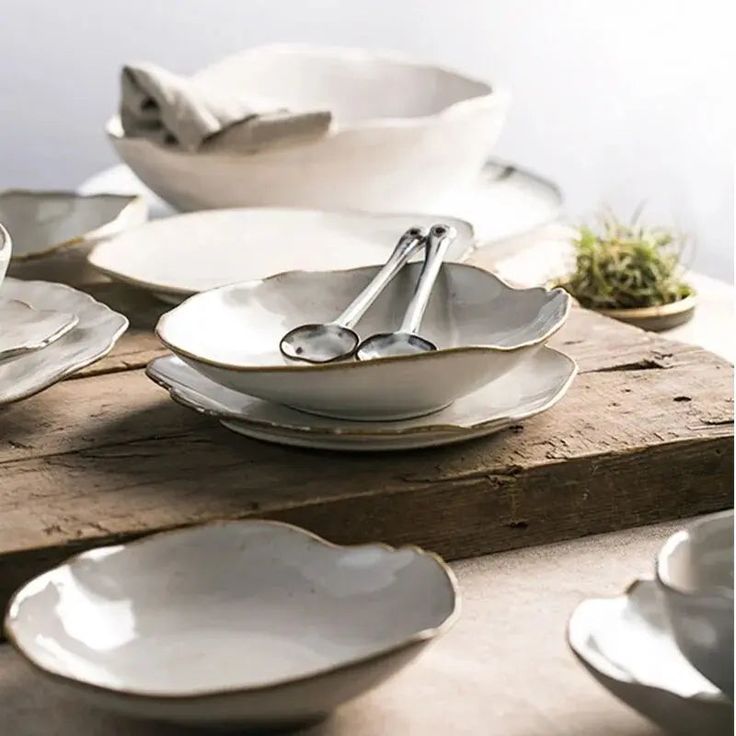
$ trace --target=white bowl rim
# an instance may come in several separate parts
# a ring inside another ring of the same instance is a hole
[[[10,255],[12,258],[12,239],[10,234],[6,227],[0,221],[0,252],[6,249],[6,248],[10,250]]]
[[[690,523],[685,527],[672,534],[661,547],[655,558],[655,576],[657,581],[667,592],[682,598],[691,598],[708,599],[714,601],[734,601],[734,590],[725,586],[697,589],[687,589],[679,586],[673,582],[669,573],[668,560],[676,548],[690,540],[690,532],[700,527],[734,518],[734,509],[728,509],[723,511],[706,515]]]
[[[468,426],[440,422],[416,427],[391,428],[386,430],[382,422],[379,430],[370,428],[362,429],[355,428],[348,431],[311,427],[306,425],[299,427],[288,427],[289,431],[309,436],[383,438],[421,435],[428,433],[445,432],[461,436],[496,424],[501,419],[497,418],[481,421]],[[283,429],[280,424],[269,420],[222,415],[207,411],[183,396],[176,385],[165,380],[154,373],[153,366],[156,361],[176,356],[168,355],[153,359],[145,368],[146,376],[157,385],[166,390],[173,401],[180,405],[199,413],[211,416],[219,420],[231,420],[264,430]],[[567,361],[570,371],[560,389],[538,410],[517,412],[508,416],[509,422],[519,422],[547,411],[552,408],[564,398],[579,371],[576,361],[565,353],[545,345],[543,349]]]
[[[447,563],[437,554],[412,544],[407,544],[396,547],[380,542],[346,545],[331,542],[311,531],[286,522],[263,519],[240,519],[236,520],[216,520],[158,532],[125,542],[93,548],[71,556],[66,560],[23,584],[10,598],[3,621],[3,630],[9,643],[34,669],[58,681],[102,693],[113,693],[117,696],[161,700],[170,702],[200,700],[225,696],[264,692],[301,683],[335,673],[353,669],[402,651],[412,646],[435,638],[447,632],[459,620],[461,609],[461,597],[456,576]],[[198,529],[241,525],[256,525],[281,528],[310,539],[329,549],[348,550],[374,546],[391,553],[409,549],[418,556],[432,560],[449,587],[452,599],[452,610],[435,626],[419,630],[399,643],[384,647],[367,655],[347,659],[341,663],[301,675],[259,685],[221,687],[214,690],[193,690],[179,693],[143,691],[130,688],[120,689],[100,685],[65,674],[51,671],[38,662],[31,653],[26,651],[15,636],[11,614],[15,601],[31,583],[37,579],[85,558],[118,548],[141,545],[153,542],[161,537],[183,536]]]
[[[286,53],[348,59],[352,61],[375,61],[392,63],[397,65],[425,69],[453,76],[465,82],[485,88],[477,94],[451,103],[439,111],[421,116],[404,117],[400,116],[365,118],[342,125],[333,123],[322,138],[336,136],[342,133],[367,129],[377,129],[389,127],[419,127],[436,120],[462,113],[465,108],[484,105],[495,98],[504,105],[510,96],[509,91],[445,65],[430,62],[391,50],[343,46],[300,43],[275,43],[254,46],[242,50],[204,67],[201,71],[217,66],[230,58],[248,54]],[[123,132],[119,114],[114,114],[107,121],[105,128],[107,135],[114,140],[127,141],[141,141],[166,151],[190,155],[195,155],[203,153],[186,151],[177,146],[165,145],[147,138],[126,136]],[[208,151],[206,155],[233,155],[225,151]]]
[[[15,188],[0,189],[0,199],[7,196],[22,196],[30,199],[43,197],[54,198],[64,198],[85,200],[104,199],[119,200],[125,203],[113,218],[90,230],[80,233],[62,241],[54,243],[43,249],[26,254],[10,254],[14,262],[28,261],[47,256],[61,250],[112,235],[117,234],[117,228],[132,209],[141,208],[147,212],[148,206],[143,195],[139,194],[126,194],[102,192],[91,194],[84,194],[71,190],[55,190],[20,188]]]
[[[383,357],[364,362],[356,361],[350,362],[340,361],[318,364],[302,363],[262,366],[247,366],[217,361],[194,354],[168,341],[163,334],[167,323],[177,311],[183,309],[188,303],[216,292],[230,289],[236,286],[254,286],[287,276],[303,274],[312,275],[341,273],[345,274],[377,268],[377,265],[339,271],[309,271],[299,270],[282,272],[265,278],[228,284],[193,295],[177,306],[162,315],[155,326],[155,334],[164,346],[176,354],[206,365],[242,373],[301,372],[315,372],[335,370],[356,369],[366,370],[372,365],[400,362],[437,360],[449,355],[475,353],[510,353],[544,343],[564,326],[572,307],[570,295],[561,287],[548,288],[543,286],[531,287],[514,287],[496,274],[474,265],[454,262],[445,262],[444,266],[460,269],[474,270],[497,282],[509,293],[540,293],[552,298],[557,294],[564,295],[564,310],[559,320],[538,337],[510,346],[483,344],[443,348],[427,353]]]
[[[711,693],[701,692],[691,696],[685,696],[649,683],[645,683],[635,679],[627,672],[617,668],[615,672],[603,655],[590,658],[588,649],[583,646],[576,630],[576,622],[584,605],[589,602],[596,601],[614,602],[621,599],[630,597],[639,586],[654,584],[653,578],[637,578],[629,584],[622,594],[601,597],[589,598],[582,601],[576,606],[568,620],[566,635],[568,646],[575,656],[586,668],[593,667],[600,674],[608,679],[629,685],[644,687],[684,699],[700,701],[732,708],[730,700],[720,691]]]

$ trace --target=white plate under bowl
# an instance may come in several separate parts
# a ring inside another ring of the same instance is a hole
[[[575,361],[563,354],[545,347],[504,376],[434,414],[404,421],[377,423],[341,421],[307,414],[230,390],[212,382],[174,356],[159,357],[149,364],[146,372],[150,378],[168,390],[174,400],[201,413],[218,418],[229,429],[252,438],[293,446],[344,451],[385,451],[415,449],[456,443],[491,434],[549,409],[565,395],[577,371]]]
[[[320,415],[353,420],[395,420],[424,415],[440,409],[496,379],[533,355],[566,320],[570,305],[569,295],[561,289],[513,289],[491,273],[472,266],[446,262],[442,267],[422,323],[421,334],[439,346],[437,351],[361,362],[349,360],[318,365],[288,360],[279,353],[279,342],[284,333],[302,324],[327,322],[334,318],[371,280],[378,267],[339,271],[310,272],[294,271],[257,281],[235,284],[197,294],[160,318],[156,331],[163,344],[206,377],[230,389]],[[355,328],[362,337],[397,328],[405,312],[406,304],[423,264],[409,263],[386,288]]]
[[[491,158],[471,185],[449,195],[441,202],[432,207],[419,208],[418,212],[425,214],[440,213],[470,222],[473,226],[478,246],[493,252],[494,257],[503,257],[510,254],[517,246],[519,237],[558,220],[562,206],[562,194],[556,184],[512,163]],[[90,194],[109,191],[124,194],[140,194],[147,200],[152,218],[167,217],[177,212],[148,189],[127,166],[119,165],[104,170],[88,179],[80,187],[80,192]]]
[[[10,232],[13,239],[12,261],[19,261],[47,255],[67,248],[91,245],[144,222],[147,216],[147,204],[141,195],[129,195],[102,193],[85,196],[74,192],[23,190],[0,191],[0,220]]]
[[[685,736],[722,736],[733,733],[733,704],[688,662],[678,648],[668,624],[664,603],[655,582],[651,580],[638,580],[620,597],[586,600],[575,609],[568,626],[568,642],[573,652],[595,679],[622,701],[653,721],[669,733]]]
[[[270,521],[251,520],[203,525],[155,535],[131,543],[95,549],[75,557],[24,585],[12,598],[5,620],[5,632],[18,651],[52,682],[95,705],[139,717],[203,725],[226,725],[244,728],[294,726],[322,718],[339,705],[371,689],[407,664],[434,638],[446,631],[459,615],[459,601],[452,573],[438,557],[414,547],[392,548],[378,543],[349,547],[335,546],[297,527]]]
[[[152,222],[99,245],[89,255],[89,263],[107,276],[145,289],[168,301],[178,302],[196,293],[237,281],[259,279],[286,271],[297,270],[313,271],[354,268],[386,262],[402,233],[416,224],[428,227],[439,221],[452,225],[459,233],[452,245],[448,260],[461,260],[472,251],[474,244],[473,229],[468,223],[460,220],[411,214],[387,215],[278,208],[240,208],[189,213]]]
[[[78,370],[94,362],[108,353],[128,326],[128,319],[84,293],[63,284],[41,281],[25,281],[7,277],[2,286],[3,299],[20,300],[39,310],[54,310],[76,315],[78,321],[72,329],[48,346],[17,358],[0,366],[0,406],[31,396]]]

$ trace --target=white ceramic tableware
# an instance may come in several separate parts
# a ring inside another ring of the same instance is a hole
[[[7,271],[11,256],[12,250],[12,240],[6,228],[0,222],[0,285],[1,285]]]
[[[315,365],[290,362],[279,353],[279,340],[289,330],[301,324],[325,322],[367,284],[376,272],[376,267],[343,271],[282,273],[264,280],[235,284],[195,295],[160,318],[156,331],[163,344],[206,377],[228,388],[309,412],[339,418],[370,420],[401,419],[435,412],[504,374],[536,351],[565,322],[570,306],[569,296],[562,289],[513,289],[491,273],[463,264],[444,263],[423,321],[423,334],[439,347],[438,351],[359,362],[347,361]],[[422,264],[409,263],[382,293],[357,326],[358,334],[369,335],[395,328],[399,324]]]
[[[558,220],[562,205],[562,197],[559,187],[554,183],[516,165],[491,158],[468,187],[451,192],[437,206],[417,208],[419,213],[429,214],[435,212],[472,222],[478,244],[499,259],[515,252],[528,241],[535,242],[530,236],[536,231]],[[142,195],[148,204],[151,218],[167,217],[175,213],[174,209],[159,198],[138,179],[127,166],[121,164],[104,170],[87,179],[78,190],[86,194],[105,192],[134,193]],[[224,281],[211,286],[224,285]]]
[[[55,191],[7,190],[0,193],[0,219],[11,233],[14,245],[13,261],[23,260],[46,255],[75,246],[88,246],[144,222],[147,216],[147,206],[143,197],[135,195],[101,194],[85,196],[72,192]]]
[[[204,525],[155,535],[135,542],[88,551],[29,582],[12,597],[5,620],[5,632],[18,651],[52,681],[94,704],[133,716],[203,725],[225,725],[249,728],[294,726],[323,718],[336,707],[379,684],[416,656],[431,640],[446,631],[457,618],[459,602],[452,573],[438,557],[414,547],[391,548],[380,543],[340,548],[299,528],[275,522],[255,520]]]
[[[679,650],[669,627],[663,601],[654,581],[640,580],[633,583],[624,595],[613,598],[586,600],[575,609],[568,626],[568,642],[573,652],[596,680],[622,701],[656,723],[666,731],[684,736],[720,736],[733,733],[733,705],[691,665]]]
[[[124,135],[118,116],[107,124],[108,137],[120,157],[147,186],[180,210],[246,206],[290,206],[393,211],[431,205],[447,193],[467,185],[478,172],[501,130],[509,96],[482,82],[436,66],[405,59],[392,54],[357,49],[284,45],[253,48],[229,57],[194,75],[201,84],[216,84],[222,94],[246,94],[275,101],[285,108],[330,110],[333,124],[325,135],[289,145],[272,146],[259,151],[233,151],[215,137],[196,152]]]
[[[656,568],[657,580],[663,592],[671,626],[680,649],[696,668],[732,698],[734,690],[734,516],[732,510],[698,519],[669,538],[658,554]]]
[[[565,395],[578,369],[571,358],[546,346],[504,376],[432,415],[401,421],[371,423],[330,419],[300,412],[281,405],[263,401],[223,387],[209,380],[174,356],[159,357],[150,363],[146,372],[151,379],[168,390],[173,399],[183,405],[221,420],[229,429],[254,438],[286,445],[343,451],[391,451],[432,447],[466,441],[496,432],[550,409]]]
[[[48,346],[17,358],[0,366],[0,406],[28,397],[46,388],[79,369],[92,363],[109,352],[128,325],[128,319],[82,292],[62,284],[42,281],[25,281],[7,277],[2,286],[2,299],[23,301],[35,309],[57,311],[75,315],[78,320],[72,329]]]
[[[4,300],[0,295],[0,365],[25,354],[39,350],[51,344],[72,329],[78,322],[76,315],[52,310],[38,310],[21,301],[15,300]]]
[[[99,245],[90,253],[89,262],[94,268],[111,277],[151,291],[166,301],[176,303],[193,294],[242,280],[259,279],[289,270],[309,270],[346,269],[386,262],[400,234],[413,226],[430,227],[436,220],[434,216],[409,214],[389,215],[274,208],[251,208],[190,213],[152,222]],[[459,235],[450,254],[451,259],[460,260],[471,252],[474,246],[473,228],[464,221],[449,218],[448,223],[458,230]]]

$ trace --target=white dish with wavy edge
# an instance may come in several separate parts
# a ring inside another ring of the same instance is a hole
[[[196,411],[220,419],[225,426],[247,436],[276,443],[319,449],[350,451],[384,451],[414,449],[461,442],[490,434],[549,409],[564,396],[577,371],[575,362],[563,354],[545,347],[509,373],[435,414],[403,421],[367,423],[330,419],[304,413],[224,388],[206,378],[174,356],[154,359],[147,368],[147,376],[167,390],[175,401]]]
[[[78,318],[74,314],[52,310],[38,310],[21,301],[15,300],[4,300],[0,295],[0,365],[50,345],[69,331],[77,324]]]
[[[664,603],[655,582],[651,580],[638,580],[631,585],[624,595],[612,598],[586,600],[575,609],[568,626],[568,642],[573,652],[594,678],[621,700],[668,731],[686,736],[718,736],[733,733],[733,706],[716,687],[691,666],[678,648],[668,624]]]
[[[25,584],[11,599],[5,621],[5,632],[18,651],[51,680],[93,703],[134,716],[205,725],[227,724],[244,728],[290,726],[322,718],[339,705],[365,692],[400,669],[434,638],[447,630],[459,615],[459,602],[453,575],[437,556],[413,547],[391,548],[378,543],[349,547],[335,546],[304,530],[276,522],[255,520],[208,524],[154,535],[135,542],[90,550]]]
[[[451,246],[450,260],[461,260],[471,252],[474,246],[473,230],[469,223],[458,219],[412,214],[388,215],[279,208],[240,208],[189,213],[155,221],[96,246],[87,259],[94,268],[110,277],[145,289],[168,301],[179,301],[196,293],[242,280],[260,279],[289,270],[313,271],[356,268],[386,261],[402,233],[414,226],[430,226],[440,220],[453,226],[459,234]]]
[[[91,245],[144,222],[147,217],[147,205],[144,198],[138,195],[107,194],[83,195],[73,192],[12,189],[0,192],[0,219],[12,235],[14,243],[12,261],[19,261],[43,256],[72,247]]]
[[[2,285],[2,298],[22,301],[37,309],[46,310],[56,310],[76,315],[78,319],[77,324],[67,333],[45,348],[19,357],[0,366],[0,406],[31,396],[78,370],[94,362],[108,353],[128,326],[128,319],[84,293],[63,284],[41,281],[24,281],[8,277]]]
[[[662,591],[672,629],[679,647],[693,665],[732,698],[734,690],[734,511],[730,510],[698,519],[673,535],[665,543],[657,556],[656,577]]]
[[[279,353],[279,340],[289,330],[301,324],[327,322],[342,311],[371,279],[377,267],[340,271],[283,273],[263,280],[230,285],[193,296],[161,318],[155,330],[164,344],[199,373],[227,388],[312,413],[343,419],[376,420],[404,419],[434,412],[496,379],[533,354],[564,322],[570,309],[570,298],[562,289],[514,289],[486,270],[455,263],[444,263],[422,324],[422,334],[440,348],[436,352],[359,362],[353,360],[317,365],[289,361]],[[399,273],[356,326],[362,337],[395,328],[399,324],[422,264],[413,262]]]
[[[275,106],[303,110],[330,110],[333,124],[324,136],[249,152],[228,149],[227,136],[215,136],[195,152],[124,134],[118,116],[108,122],[105,132],[120,158],[156,193],[181,210],[247,206],[287,206],[382,211],[413,210],[421,206],[431,206],[444,195],[472,181],[500,133],[508,104],[508,94],[494,89],[486,83],[437,66],[408,59],[393,53],[350,48],[281,44],[249,49],[228,57],[194,75],[193,84],[205,84],[225,94],[242,93],[273,100]]]

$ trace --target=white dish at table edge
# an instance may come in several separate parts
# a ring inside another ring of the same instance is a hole
[[[354,451],[383,451],[415,449],[465,441],[493,433],[552,408],[565,395],[577,372],[576,362],[562,353],[545,347],[510,373],[437,413],[404,421],[379,423],[351,422],[323,418],[264,401],[221,387],[198,373],[174,356],[155,358],[145,371],[154,382],[168,390],[173,400],[200,413],[218,418],[229,429],[253,438],[288,445],[319,449]]]
[[[168,301],[178,302],[196,293],[242,280],[260,279],[291,270],[337,270],[369,266],[386,261],[402,233],[414,225],[429,227],[440,220],[454,227],[458,234],[450,249],[448,260],[463,260],[475,248],[473,227],[463,220],[415,214],[377,214],[285,208],[240,208],[188,213],[148,223],[97,246],[89,255],[88,262],[97,270],[111,278],[143,288]]]
[[[128,319],[86,294],[63,284],[41,281],[25,281],[7,277],[1,286],[3,298],[20,300],[38,309],[63,311],[77,316],[78,321],[72,329],[51,344],[42,349],[18,357],[0,366],[0,406],[29,397],[52,385],[74,372],[94,362],[108,353],[128,327]]]
[[[138,194],[129,195],[106,193],[83,195],[75,192],[17,189],[0,190],[0,219],[11,233],[14,241],[13,262],[33,259],[78,246],[89,246],[143,223],[147,218],[148,207],[144,197]]]
[[[247,93],[277,101],[280,106],[297,110],[329,110],[333,116],[330,128],[323,136],[254,151],[235,151],[216,136],[195,152],[124,134],[117,115],[105,126],[108,138],[120,157],[155,193],[182,210],[243,206],[295,206],[331,209],[409,210],[432,205],[444,195],[470,182],[497,139],[505,118],[509,95],[469,76],[388,52],[298,44],[280,44],[253,48],[232,55],[194,74],[194,81],[217,89],[220,95]]]
[[[94,704],[134,716],[204,725],[231,724],[243,727],[292,726],[324,717],[337,706],[377,685],[413,659],[431,640],[448,630],[459,616],[459,598],[453,574],[440,558],[415,547],[394,548],[376,543],[346,547],[334,545],[302,529],[278,522],[248,520],[213,523],[162,533],[124,544],[87,551],[25,584],[12,598],[5,619],[5,632],[17,651],[50,680]]]
[[[734,691],[734,511],[729,510],[698,519],[672,535],[658,553],[656,563],[656,579],[661,589],[669,617],[671,627],[678,645],[694,667],[732,698]]]
[[[352,360],[316,365],[289,361],[280,354],[278,344],[284,333],[300,324],[329,322],[368,283],[377,268],[319,272],[289,272],[258,280],[226,286],[195,295],[160,318],[155,331],[165,346],[207,378],[236,391],[312,413],[342,419],[379,420],[405,419],[437,411],[504,374],[541,347],[565,322],[571,305],[569,295],[562,289],[514,289],[490,272],[464,264],[444,263],[422,324],[422,335],[440,347],[439,351],[360,362]],[[398,326],[422,263],[411,263],[386,288],[355,328],[362,338]]]
[[[668,731],[685,735],[716,736],[733,732],[733,705],[717,688],[692,667],[679,650],[670,629],[660,592],[654,580],[636,580],[622,596],[584,600],[574,611],[569,621],[567,635],[569,646],[578,659],[596,680],[618,698]]]

